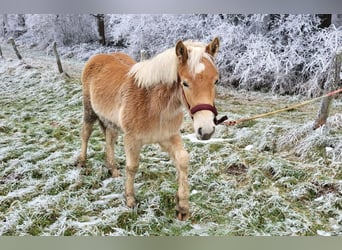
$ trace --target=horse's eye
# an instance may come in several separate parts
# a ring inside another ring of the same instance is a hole
[[[183,86],[185,87],[189,87],[189,84],[185,81],[183,81]]]
[[[219,81],[220,80],[216,80],[215,83],[215,85],[217,85]]]

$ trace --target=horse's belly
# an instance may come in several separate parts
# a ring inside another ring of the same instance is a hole
[[[171,120],[167,122],[160,122],[159,124],[155,124],[155,126],[151,126],[149,129],[142,133],[140,133],[140,138],[144,144],[155,143],[156,143],[167,140],[172,136],[179,133],[180,132],[180,128],[182,121],[182,116],[177,119]]]
[[[116,129],[120,128],[119,116],[119,112],[120,108],[115,106],[119,106],[117,105],[111,105],[112,109],[104,108],[98,104],[94,102],[92,104],[92,107],[94,111],[98,117],[105,127]]]
[[[176,134],[176,131],[173,131],[173,133],[169,133],[164,131],[155,131],[155,132],[147,134],[142,135],[140,138],[140,139],[144,145],[145,144],[158,143],[169,139],[172,135]]]

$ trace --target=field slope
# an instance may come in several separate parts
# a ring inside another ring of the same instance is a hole
[[[104,165],[104,138],[97,125],[90,142],[88,165],[87,169],[77,169],[73,164],[80,149],[79,133],[82,119],[82,102],[80,76],[83,63],[72,59],[63,59],[64,67],[71,78],[58,74],[54,58],[38,51],[20,48],[24,58],[21,62],[15,58],[12,51],[5,45],[3,49],[4,58],[0,62],[0,235],[342,235],[342,101],[340,97],[334,100],[327,126],[314,131],[310,128],[318,110],[319,103],[270,117],[232,127],[218,126],[213,140],[203,143],[194,140],[192,135],[191,120],[187,114],[182,130],[185,146],[190,153],[191,161],[189,170],[191,217],[188,222],[180,222],[175,219],[175,205],[174,196],[177,189],[175,169],[168,157],[155,145],[145,146],[141,154],[141,163],[135,184],[139,206],[132,211],[125,206],[124,191],[124,158],[122,136],[118,140],[115,155],[123,176],[115,179],[110,177]],[[226,114],[232,119],[242,118],[290,105],[307,99],[299,96],[278,96],[253,92],[232,90],[218,87],[217,107],[222,115]]]

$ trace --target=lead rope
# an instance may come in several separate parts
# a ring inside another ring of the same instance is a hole
[[[326,97],[332,96],[341,92],[342,92],[342,88],[336,90],[322,96],[314,98],[310,100],[284,108],[277,110],[261,114],[256,115],[251,117],[239,119],[234,121],[225,121],[222,123],[228,126],[233,126],[238,124],[241,123],[257,119],[269,116],[282,112],[290,110],[303,106],[307,105],[316,101],[322,99]]]

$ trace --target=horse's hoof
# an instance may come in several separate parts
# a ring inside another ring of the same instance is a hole
[[[189,219],[190,216],[189,211],[188,209],[182,208],[177,208],[176,211],[176,215],[177,219],[181,221],[185,221]]]
[[[81,158],[77,158],[74,163],[74,166],[77,167],[82,168],[86,168],[86,162],[85,161],[80,159]]]
[[[112,177],[115,178],[122,176],[121,175],[119,170],[115,168],[116,169],[109,169],[109,171]]]
[[[183,203],[181,206],[180,203],[179,197],[177,192],[175,197],[176,201],[176,215],[177,219],[182,220],[180,221],[184,221],[186,220],[190,217],[188,205]]]
[[[134,208],[136,206],[136,202],[134,197],[127,197],[126,199],[126,203],[129,208]]]

